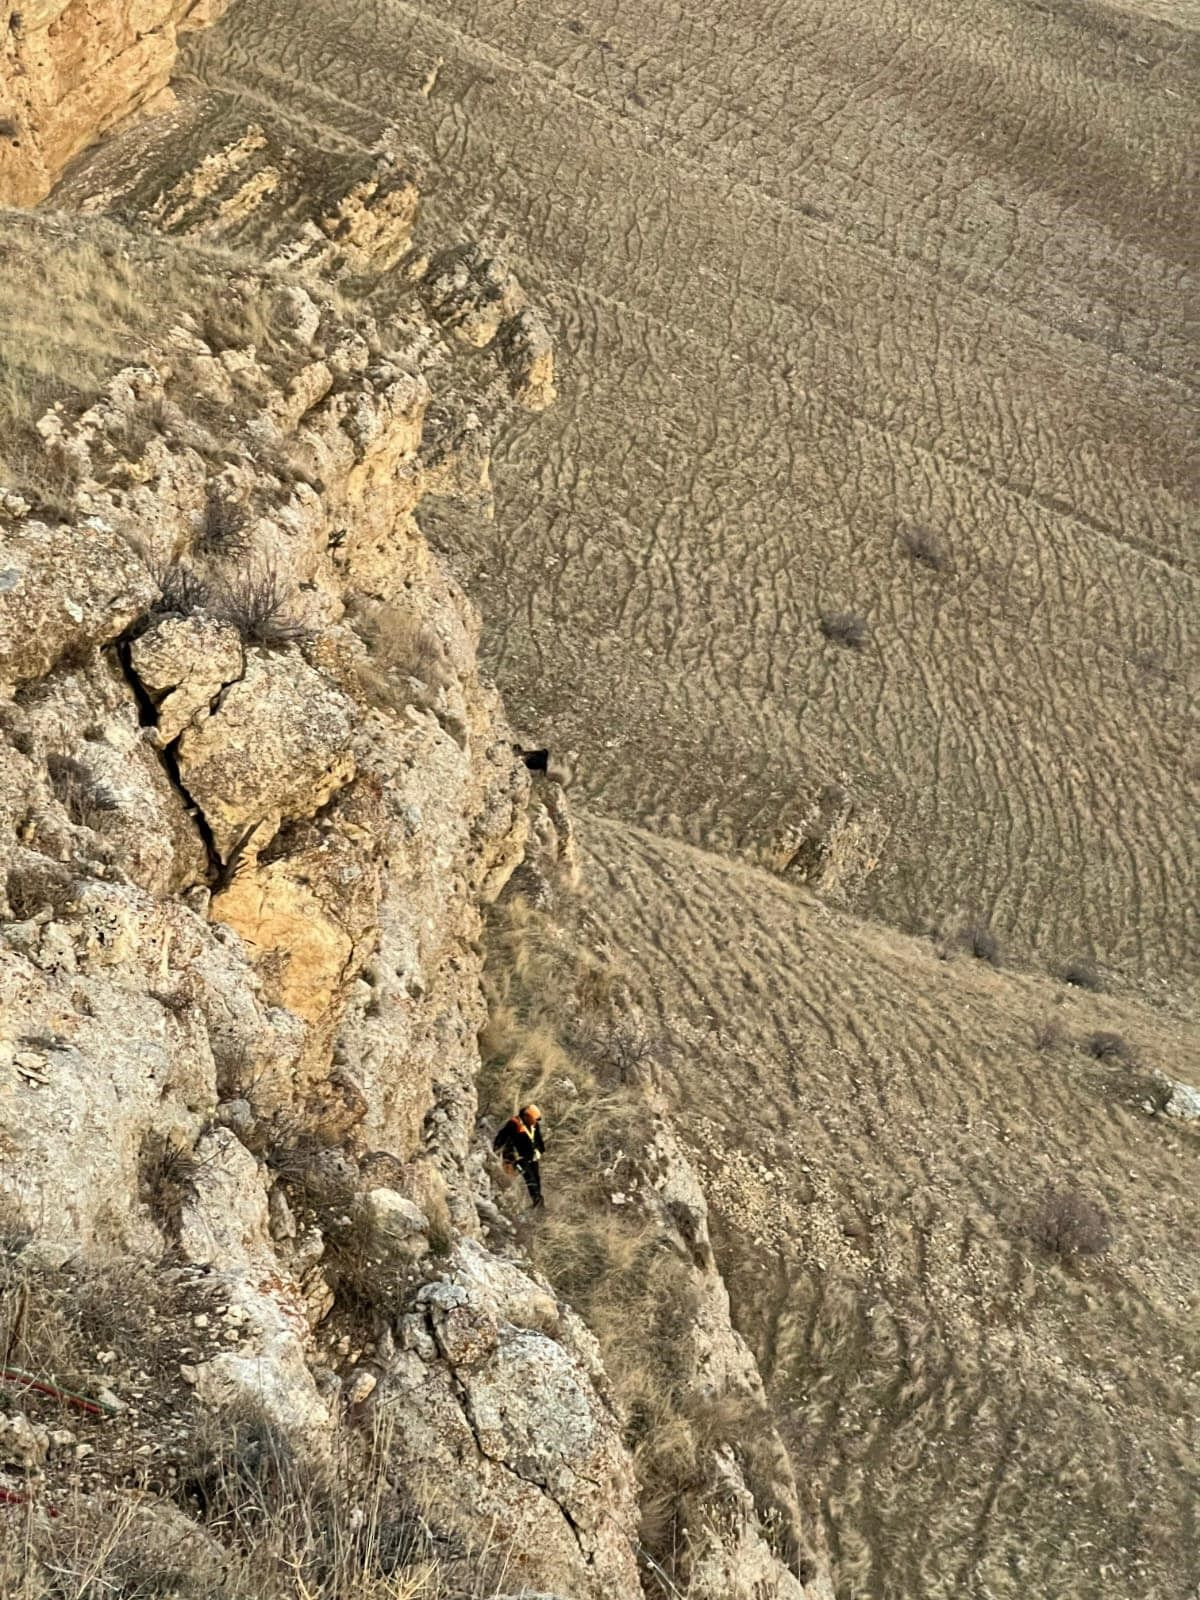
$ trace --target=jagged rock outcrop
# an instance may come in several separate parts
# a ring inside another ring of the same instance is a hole
[[[464,1542],[467,1575],[499,1540],[514,1575],[529,1572],[580,1599],[639,1594],[640,1587],[628,1530],[636,1524],[636,1485],[618,1422],[594,1388],[595,1353],[575,1320],[562,1315],[553,1295],[510,1263],[494,1260],[475,1240],[460,1240],[442,1277],[425,1285],[401,1327],[400,1348],[380,1394],[393,1425],[391,1449],[394,1471],[438,1485],[427,1514],[435,1528]]]
[[[171,103],[168,81],[176,58],[178,33],[210,24],[224,11],[229,0],[16,0],[8,0],[0,9],[0,205],[30,205],[41,199],[74,156],[134,112],[158,110]]]
[[[421,434],[433,390],[423,364],[446,360],[427,325],[383,356],[380,332],[304,291],[246,277],[235,290],[248,322],[261,295],[276,331],[269,363],[247,344],[221,348],[182,323],[77,421],[53,412],[41,426],[47,449],[73,465],[69,519],[50,528],[10,493],[0,525],[0,661],[10,694],[0,713],[0,1084],[0,1200],[46,1247],[146,1258],[167,1247],[221,1309],[218,1348],[198,1348],[178,1368],[202,1410],[251,1404],[299,1450],[322,1457],[339,1416],[370,1406],[395,1411],[394,1475],[438,1477],[470,1572],[488,1571],[487,1527],[505,1527],[496,1564],[573,1595],[638,1596],[636,1479],[587,1334],[550,1292],[475,1244],[474,1084],[483,1019],[479,911],[522,859],[529,780],[495,694],[476,666],[477,618],[412,517],[426,486]],[[378,1332],[369,1362],[337,1326],[351,1281],[387,1293],[397,1333]],[[213,396],[236,417],[236,443],[214,440],[195,414]],[[432,486],[454,475],[444,443]]]
[[[311,270],[308,288],[245,272],[222,284],[219,309],[183,316],[80,417],[56,407],[37,428],[65,486],[59,522],[0,484],[0,1207],[60,1259],[169,1259],[197,1306],[172,1376],[202,1416],[253,1412],[319,1473],[349,1424],[383,1454],[388,1483],[434,1545],[446,1582],[609,1600],[641,1600],[639,1482],[596,1339],[523,1260],[492,1193],[477,1117],[478,1035],[486,1022],[481,915],[517,868],[548,899],[579,876],[569,810],[552,777],[532,781],[476,653],[479,619],[415,519],[423,497],[487,500],[491,429],[504,404],[539,409],[554,397],[553,353],[546,326],[507,267],[482,250],[410,255],[415,194],[404,163],[387,154],[325,194],[273,255]],[[663,1123],[637,1193],[670,1252],[689,1260],[697,1316],[678,1354],[698,1405],[736,1397],[758,1431],[750,1454],[716,1442],[707,1465],[723,1509],[690,1508],[685,1573],[692,1600],[794,1600],[813,1595],[795,1491],[714,1265],[699,1185]],[[273,147],[263,133],[147,202],[163,228],[210,232],[270,191],[258,160]],[[321,276],[395,268],[401,309],[380,324],[319,288]],[[452,386],[457,345],[474,352],[467,401]]]

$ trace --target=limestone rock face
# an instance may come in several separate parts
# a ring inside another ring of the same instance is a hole
[[[244,675],[227,689],[216,710],[181,734],[177,758],[182,783],[206,817],[216,848],[224,860],[249,832],[261,831],[264,842],[275,834],[284,818],[310,814],[320,808],[352,776],[354,763],[349,748],[354,722],[352,703],[329,680],[309,667],[295,651],[282,655],[254,654],[248,659]]]
[[[135,640],[130,647],[131,662],[136,675],[157,708],[157,722],[153,732],[154,741],[161,746],[170,745],[199,713],[208,714],[221,691],[239,679],[245,670],[245,655],[237,631],[230,625],[202,615],[187,617],[166,617]]]
[[[0,11],[0,112],[12,131],[0,140],[0,205],[32,205],[43,197],[70,159],[132,113],[163,104],[181,30],[208,25],[225,11],[227,0],[24,0],[19,6],[7,5]]]
[[[0,514],[0,692],[10,691],[18,682],[42,677],[63,655],[77,654],[116,636],[147,606],[155,591],[148,574],[127,541],[100,519],[82,519],[80,524],[51,526],[32,518],[15,521]]]
[[[520,1572],[536,1556],[536,1577],[572,1596],[640,1600],[641,1590],[629,1533],[636,1523],[636,1483],[617,1420],[598,1397],[586,1366],[568,1346],[546,1332],[512,1323],[505,1312],[542,1304],[547,1296],[513,1266],[487,1269],[481,1249],[464,1240],[445,1278],[426,1285],[404,1332],[405,1346],[386,1382],[382,1403],[393,1426],[393,1470],[399,1475],[427,1473],[439,1492],[429,1514],[440,1532],[453,1533],[478,1562],[488,1550],[493,1560]]]

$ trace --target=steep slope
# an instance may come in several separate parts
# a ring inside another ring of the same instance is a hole
[[[651,1020],[652,1059],[678,1138],[700,1169],[736,1323],[753,1347],[798,1474],[820,1498],[841,1594],[881,1597],[1183,1595],[1200,1582],[1191,1422],[1197,1408],[1198,1124],[1163,1113],[1175,1080],[1200,1089],[1194,1030],[1134,1000],[1078,990],[858,923],[762,873],[590,816],[579,827],[588,894],[579,938],[589,950],[618,956],[636,1002]],[[1114,1243],[1094,1261],[1065,1259],[1044,1245],[1047,1191],[1079,1192],[1107,1215]]]
[[[1185,921],[1196,776],[1187,754],[1197,596],[1193,512],[1196,370],[1180,311],[1196,290],[1190,205],[1197,177],[1188,128],[1198,65],[1194,14],[1173,6],[1166,21],[1125,6],[944,0],[879,7],[814,0],[737,7],[418,5],[354,12],[316,0],[298,17],[269,0],[251,0],[188,48],[188,67],[209,88],[282,118],[302,137],[369,143],[394,119],[432,158],[431,213],[447,231],[480,215],[551,309],[573,358],[548,432],[511,432],[500,517],[470,533],[436,529],[486,616],[486,646],[514,715],[557,748],[578,752],[577,784],[593,808],[787,869],[825,787],[841,784],[875,839],[876,870],[847,886],[849,904],[920,930],[969,904],[1050,964],[1086,955],[1129,977],[1172,985],[1195,968]],[[822,639],[820,614],[858,613],[870,631],[859,653]]]

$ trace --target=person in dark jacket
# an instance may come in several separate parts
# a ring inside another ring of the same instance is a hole
[[[535,1104],[525,1105],[499,1129],[492,1146],[501,1155],[505,1169],[509,1174],[519,1172],[525,1181],[533,1208],[543,1205],[539,1163],[545,1147],[541,1126],[541,1112]]]

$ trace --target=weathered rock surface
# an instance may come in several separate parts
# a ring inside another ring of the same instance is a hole
[[[133,112],[161,108],[170,103],[168,84],[181,31],[208,25],[226,9],[227,0],[86,0],[26,0],[0,8],[0,205],[29,205],[41,200],[71,158]]]
[[[621,1442],[619,1423],[596,1393],[586,1362],[572,1349],[566,1328],[526,1326],[527,1318],[553,1320],[553,1298],[509,1264],[495,1264],[469,1239],[456,1248],[445,1277],[425,1285],[403,1331],[403,1349],[388,1377],[382,1402],[392,1423],[393,1471],[437,1483],[437,1496],[428,1514],[441,1533],[457,1535],[471,1553],[467,1563],[528,1571],[574,1597],[634,1598],[642,1594],[629,1537],[636,1520],[636,1488],[631,1461]]]

